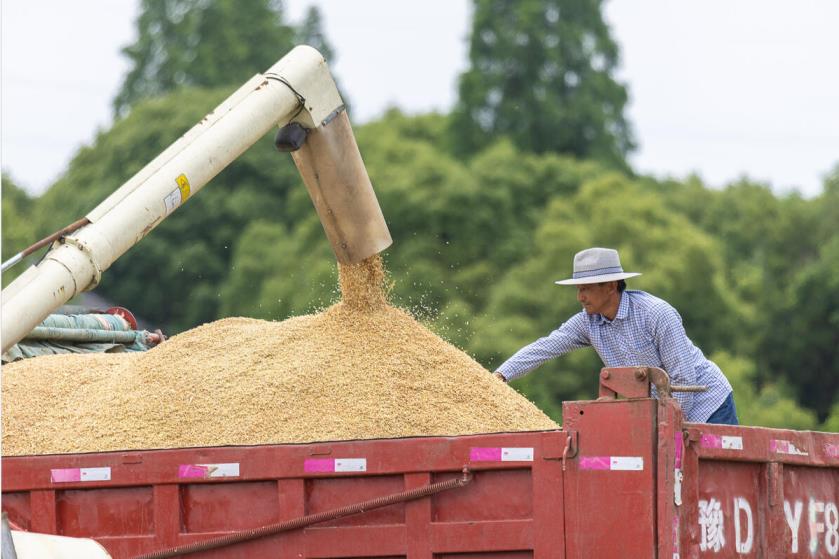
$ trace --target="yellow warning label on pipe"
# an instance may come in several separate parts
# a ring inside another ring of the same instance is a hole
[[[182,174],[177,177],[176,181],[181,194],[181,199],[180,204],[184,203],[190,195],[190,185],[188,180],[185,174]]]

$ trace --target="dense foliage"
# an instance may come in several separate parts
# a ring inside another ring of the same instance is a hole
[[[123,49],[123,54],[129,59],[131,67],[114,101],[115,112],[125,114],[138,100],[170,92],[181,86],[215,87],[223,85],[239,85],[257,72],[265,70],[277,60],[277,53],[287,52],[297,43],[308,44],[320,50],[325,56],[333,54],[321,28],[321,17],[316,7],[309,8],[304,21],[296,28],[286,22],[282,0],[250,0],[244,4],[235,0],[142,0],[141,13],[136,23],[138,36],[136,41]]]
[[[2,177],[2,260],[5,261],[35,241],[35,228],[33,223],[29,218],[33,212],[34,201],[27,193],[16,184],[12,178],[4,173]]]
[[[742,179],[720,190],[706,187],[698,176],[677,180],[635,176],[616,165],[615,154],[625,155],[628,135],[605,151],[593,148],[577,153],[574,143],[536,146],[520,141],[518,130],[493,130],[468,157],[456,150],[459,109],[450,114],[406,115],[395,109],[356,129],[357,139],[395,242],[384,255],[393,280],[393,300],[491,369],[523,345],[549,332],[579,309],[572,290],[552,283],[570,274],[573,253],[590,245],[619,248],[625,269],[644,272],[629,287],[647,290],[671,302],[681,313],[689,336],[724,369],[733,385],[742,421],[749,424],[838,430],[839,424],[839,183],[839,167],[826,179],[823,193],[811,199],[774,193],[769,186]],[[322,308],[338,298],[335,260],[301,180],[288,155],[277,153],[266,136],[106,272],[97,292],[172,334],[224,316],[241,315],[277,320]],[[168,91],[166,95],[120,102],[132,109],[78,153],[61,179],[34,201],[3,176],[3,258],[86,213],[228,95],[237,84],[194,87],[130,86],[131,73],[124,90],[140,96]],[[600,363],[593,351],[579,351],[549,363],[513,385],[558,419],[562,400],[592,397]],[[561,7],[557,18],[573,17],[575,2],[535,1],[501,4],[541,21],[524,7]],[[491,23],[489,3],[476,2],[476,29]],[[298,32],[320,37],[318,14],[310,15]],[[225,9],[226,1],[200,2],[202,9]],[[159,4],[146,0],[142,20]],[[591,13],[585,19],[602,26],[599,14]],[[257,62],[245,74],[265,69]]]
[[[459,101],[453,112],[451,132],[457,154],[471,155],[490,144],[497,135],[507,135],[521,150],[536,153],[555,152],[571,154],[581,158],[594,158],[618,166],[625,166],[624,157],[633,146],[632,133],[623,113],[628,98],[626,88],[614,78],[618,63],[618,51],[602,15],[602,0],[545,0],[518,2],[490,0],[474,0],[474,19],[469,51],[470,67],[459,79]]]

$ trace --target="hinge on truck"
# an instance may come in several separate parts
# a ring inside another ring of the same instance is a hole
[[[576,457],[578,450],[578,432],[574,431],[567,431],[567,437],[566,444],[563,451],[562,458],[562,470],[566,471],[566,459]]]

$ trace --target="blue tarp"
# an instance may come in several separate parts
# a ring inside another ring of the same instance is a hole
[[[33,339],[26,338],[10,348],[7,352],[2,355],[2,362],[6,363],[32,357],[55,354],[78,353],[129,352],[147,351],[151,347],[145,343],[148,332],[132,330],[125,320],[118,316],[107,314],[89,314],[69,315],[53,314],[46,319],[38,326],[52,329],[53,331],[90,330],[135,332],[133,343],[99,343]]]

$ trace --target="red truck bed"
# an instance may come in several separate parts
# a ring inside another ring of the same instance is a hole
[[[281,445],[185,449],[3,458],[2,507],[18,527],[37,532],[96,538],[116,557],[132,557],[171,547],[195,543],[463,477],[464,466],[471,472],[471,482],[433,495],[186,557],[228,557],[493,559],[623,557],[836,557],[839,550],[839,434],[683,423],[675,400],[642,398],[630,388],[632,399],[574,402],[564,404],[564,428],[557,431]],[[631,369],[614,369],[612,377],[630,380]]]

